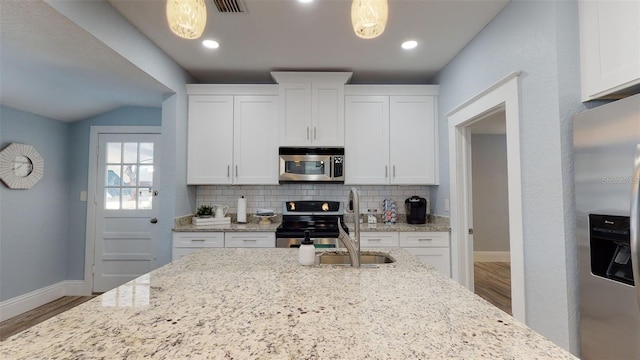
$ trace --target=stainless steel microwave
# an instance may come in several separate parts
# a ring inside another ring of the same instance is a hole
[[[321,183],[325,182],[344,183],[345,163],[344,148],[305,148],[281,147],[279,150],[279,183],[295,183],[306,182]]]

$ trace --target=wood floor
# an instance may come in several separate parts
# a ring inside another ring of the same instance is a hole
[[[475,293],[481,297],[512,316],[511,299],[510,268],[510,263],[506,262],[475,262],[474,267],[474,283]]]
[[[11,336],[27,329],[35,325],[93,298],[93,296],[66,296],[59,299],[17,316],[6,320],[0,323],[0,342]]]

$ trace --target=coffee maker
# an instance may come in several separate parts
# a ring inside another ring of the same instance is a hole
[[[422,224],[426,223],[429,210],[429,202],[424,198],[415,195],[405,200],[405,208],[407,223],[412,224]]]

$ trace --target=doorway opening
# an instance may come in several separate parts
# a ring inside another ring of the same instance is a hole
[[[504,107],[502,106],[469,125],[471,162],[471,220],[473,224],[473,288],[475,293],[507,313],[512,315],[511,298],[511,273],[509,231],[508,176],[506,137],[506,121]]]
[[[474,231],[472,177],[472,125],[490,115],[503,112],[506,125],[506,132],[508,208],[508,219],[511,309],[512,315],[526,324],[522,210],[522,193],[520,157],[520,142],[518,88],[518,78],[521,73],[515,71],[447,114],[449,129],[451,220],[452,277],[470,290],[474,290]]]

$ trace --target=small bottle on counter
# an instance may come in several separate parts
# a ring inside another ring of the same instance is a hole
[[[304,239],[301,244],[299,250],[299,261],[301,265],[313,265],[315,261],[315,249],[313,241],[310,239],[310,235],[309,231],[305,231]]]

